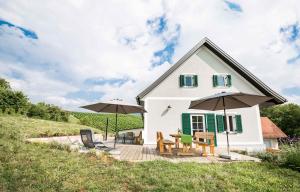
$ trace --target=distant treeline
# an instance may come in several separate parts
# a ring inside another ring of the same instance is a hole
[[[67,122],[69,118],[70,113],[54,105],[44,103],[40,103],[34,104],[30,102],[28,98],[24,93],[20,91],[16,91],[12,90],[10,84],[4,79],[0,78],[0,113],[11,114],[11,115],[16,114],[27,115],[25,116],[31,117],[49,120],[58,121],[62,121]]]
[[[261,112],[261,116],[265,116],[268,117],[279,127],[288,135],[291,137],[300,137],[300,106],[296,104],[290,103],[287,104],[279,105],[262,109]]]

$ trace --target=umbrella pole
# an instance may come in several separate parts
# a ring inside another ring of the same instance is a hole
[[[117,125],[118,113],[118,105],[117,105],[116,109],[116,113],[115,120],[116,118],[115,124],[116,122],[115,127],[115,135],[114,148],[116,147],[116,143],[117,137],[116,139],[118,131]]]
[[[230,154],[229,139],[228,134],[229,136],[229,132],[227,127],[227,123],[226,110],[224,97],[222,97],[223,103],[223,108],[224,112],[225,122],[223,123],[225,123],[224,127],[226,131],[227,145],[227,150],[228,156]]]

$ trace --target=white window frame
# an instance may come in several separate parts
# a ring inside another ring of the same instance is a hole
[[[183,81],[184,85],[181,87],[186,88],[196,88],[192,85],[194,84],[194,80],[193,76],[198,75],[196,74],[182,74],[184,77],[184,83]],[[189,86],[186,85],[186,77],[190,77],[191,79],[191,85]]]
[[[219,76],[222,76],[224,79],[224,85],[218,85],[218,82],[216,88],[229,88],[228,83],[228,75],[229,75],[231,74],[223,73],[219,73],[217,74],[213,74],[217,76],[217,83],[218,81]]]
[[[194,128],[193,127],[193,118],[191,117],[196,116],[202,116],[203,122],[203,132],[206,132],[206,126],[205,115],[203,114],[190,114],[190,119],[191,131],[191,135],[193,135]],[[196,130],[199,131],[198,126]]]
[[[235,116],[239,114],[237,113],[227,113],[226,116],[227,127],[229,128],[229,133],[236,134],[237,132],[236,122],[236,118]],[[233,125],[233,131],[230,131],[229,124],[230,126],[229,121],[229,116],[232,116],[233,120],[234,118]],[[217,114],[215,115],[220,115],[224,116],[224,113],[219,113],[221,114]],[[225,127],[224,128],[224,132],[222,133],[226,133]],[[217,126],[217,123],[216,124]]]
[[[237,132],[236,121],[236,117],[235,116],[237,115],[233,114],[228,114],[227,116],[226,114],[227,122],[227,127],[229,128],[229,132],[232,133],[236,133]],[[231,132],[230,127],[229,117],[233,118],[232,119],[232,123],[233,129]]]

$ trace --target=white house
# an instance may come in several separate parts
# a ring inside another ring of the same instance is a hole
[[[144,145],[156,145],[156,132],[161,130],[165,138],[172,139],[168,134],[175,133],[180,129],[186,134],[192,134],[196,131],[208,131],[216,133],[216,146],[221,148],[226,146],[226,136],[223,123],[223,111],[214,111],[194,110],[188,109],[191,101],[225,91],[228,92],[241,92],[253,94],[270,96],[274,98],[268,104],[276,105],[286,102],[286,99],[271,89],[207,38],[204,38],[167,71],[153,83],[138,95],[136,99],[139,104],[144,106],[147,111],[144,115],[144,129],[143,133]],[[234,109],[228,111],[228,126],[230,129],[229,141],[232,148],[252,150],[261,150],[265,149],[262,132],[259,108],[258,104],[250,108]]]

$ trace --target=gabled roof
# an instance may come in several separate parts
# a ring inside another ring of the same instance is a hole
[[[174,71],[180,66],[190,57],[202,46],[205,46],[211,51],[215,54],[226,63],[233,69],[241,75],[248,81],[252,84],[260,91],[267,96],[273,97],[274,98],[268,102],[270,102],[274,104],[281,104],[287,101],[285,98],[274,91],[255,76],[249,71],[236,61],[210,40],[206,37],[205,37],[176,63],[168,70],[161,76],[143,91],[137,96],[137,101],[138,101],[146,95],[162,82],[165,79]]]
[[[284,138],[288,136],[278,127],[267,117],[261,117],[261,121],[263,137],[265,139],[271,139]]]

